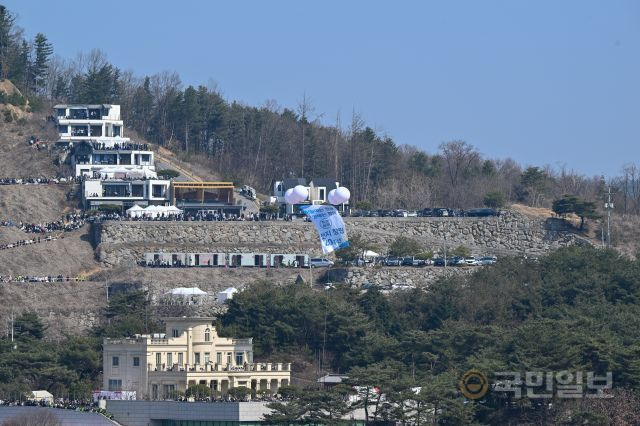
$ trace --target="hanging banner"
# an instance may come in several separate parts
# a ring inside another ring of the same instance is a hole
[[[341,248],[348,247],[349,245],[344,222],[335,207],[328,205],[315,205],[309,206],[301,207],[301,211],[309,216],[315,226],[320,237],[323,253],[327,254]]]

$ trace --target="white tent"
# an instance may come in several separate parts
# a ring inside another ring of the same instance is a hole
[[[223,303],[233,298],[233,295],[239,291],[234,287],[230,287],[218,293],[217,299],[218,303]]]
[[[150,205],[143,209],[144,214],[149,216],[153,218],[157,217],[161,209],[160,208],[160,207],[154,205]]]
[[[167,206],[169,207],[165,207],[165,212],[171,214],[179,214],[183,212],[183,211],[175,206]]]
[[[363,253],[363,257],[378,257],[379,255],[379,254],[370,250],[365,250]]]
[[[180,287],[172,289],[170,292],[167,293],[173,296],[200,296],[207,295],[208,293],[196,287],[186,288],[188,287]]]
[[[130,217],[140,217],[143,213],[145,209],[136,204],[130,208],[126,210],[126,214]]]
[[[37,390],[31,392],[31,400],[38,402],[43,401],[46,403],[52,403],[54,398],[52,394],[45,390]]]

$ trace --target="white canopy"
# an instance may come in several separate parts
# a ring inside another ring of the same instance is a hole
[[[365,250],[363,253],[363,257],[378,257],[379,255],[379,254],[370,250]]]
[[[176,296],[196,296],[207,295],[208,293],[196,287],[186,288],[188,287],[180,287],[172,289],[170,292],[167,293]]]
[[[126,214],[131,217],[137,217],[141,216],[142,212],[144,212],[144,208],[140,207],[140,206],[136,204],[130,208],[126,210]]]

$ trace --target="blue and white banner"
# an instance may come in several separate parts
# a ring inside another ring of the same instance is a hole
[[[315,205],[309,206],[301,207],[302,212],[309,216],[316,228],[321,239],[323,253],[327,254],[341,248],[348,247],[349,245],[344,222],[335,207],[328,205]]]

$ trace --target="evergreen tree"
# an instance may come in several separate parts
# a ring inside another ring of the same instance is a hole
[[[35,45],[35,58],[33,66],[34,87],[36,92],[41,91],[44,86],[47,74],[49,59],[53,52],[53,47],[48,41],[45,35],[41,33],[38,33],[35,38],[34,47]]]

